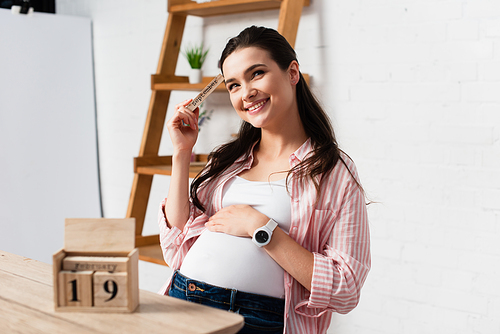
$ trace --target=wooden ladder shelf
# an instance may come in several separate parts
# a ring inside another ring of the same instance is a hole
[[[212,78],[206,76],[200,84],[189,84],[187,77],[176,76],[175,71],[186,21],[188,15],[203,17],[279,9],[278,31],[294,46],[299,22],[303,6],[308,6],[311,0],[214,0],[210,2],[199,3],[189,0],[168,0],[168,18],[156,73],[151,77],[151,85],[152,93],[139,154],[134,160],[134,178],[126,218],[134,217],[136,222],[135,235],[135,243],[139,251],[139,259],[150,262],[165,265],[159,243],[158,235],[143,236],[142,232],[151,188],[154,175],[171,175],[171,156],[159,156],[158,153],[164,126],[171,91],[175,90],[192,91],[200,91]],[[195,177],[207,160],[207,155],[198,155],[190,167],[190,177]],[[220,91],[225,90],[223,83],[216,89]]]

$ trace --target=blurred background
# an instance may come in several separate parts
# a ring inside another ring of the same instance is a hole
[[[500,333],[500,149],[500,1],[492,0],[313,0],[303,9],[295,46],[302,72],[311,75],[311,87],[331,117],[340,145],[354,160],[369,199],[375,202],[368,207],[372,239],[372,269],[365,284],[359,306],[348,315],[334,315],[329,333],[440,333]],[[14,150],[19,153],[38,142],[44,134],[37,135],[34,129],[55,126],[64,113],[48,120],[41,116],[31,128],[22,124],[34,116],[27,115],[16,121],[11,119],[18,111],[18,103],[2,103],[8,91],[20,92],[17,101],[34,94],[22,89],[28,80],[38,87],[45,86],[44,64],[28,72],[27,81],[17,82],[5,57],[0,65],[0,127],[4,133],[16,123],[18,130],[3,136],[0,172],[13,189],[21,178],[39,179],[29,166],[63,157],[65,162],[81,160],[60,187],[71,200],[63,207],[75,209],[45,215],[54,221],[55,238],[47,247],[49,256],[62,246],[62,218],[72,216],[103,216],[109,218],[125,218],[133,177],[133,157],[138,156],[150,95],[150,75],[155,73],[167,17],[167,0],[55,0],[55,14],[35,12],[31,17],[19,17],[16,24],[26,26],[30,20],[56,19],[83,31],[56,40],[47,53],[55,56],[69,52],[64,58],[84,57],[80,66],[68,65],[62,72],[59,97],[69,97],[63,108],[68,112],[84,105],[85,120],[68,120],[72,131],[58,134],[54,142],[64,142],[77,131],[82,148],[74,151],[83,153],[89,145],[88,157],[84,159],[66,147],[19,165],[19,158],[6,159],[3,152]],[[202,42],[210,49],[203,71],[206,76],[216,75],[219,56],[227,40],[249,25],[262,25],[277,28],[277,11],[255,13],[203,19],[188,16],[182,47]],[[27,222],[36,224],[38,211],[31,206],[43,197],[51,204],[57,191],[49,192],[31,183],[32,187],[20,192],[15,202],[23,205],[14,212],[10,204],[2,209],[1,234],[21,243],[37,230],[26,226]],[[210,121],[203,125],[195,151],[203,154],[229,139],[239,126],[239,119],[232,109],[225,93],[214,93],[204,106],[213,111]],[[157,234],[157,206],[168,191],[168,176],[155,176],[143,234]],[[157,292],[170,273],[169,268],[140,261],[140,288]],[[37,241],[47,228],[38,230],[22,255],[36,258]],[[12,53],[12,45],[35,58],[39,52],[25,51],[19,36],[7,49],[0,43],[2,55]],[[192,92],[172,92],[169,107],[192,96]],[[176,74],[187,76],[190,69],[186,59],[180,55]],[[165,131],[160,151],[161,156],[171,154],[171,145]],[[14,196],[1,181],[2,206]],[[13,31],[1,25],[0,42],[5,42]],[[89,180],[73,186],[73,181],[85,173],[89,174]],[[7,14],[13,16],[8,9],[0,9],[0,26]],[[89,184],[87,200],[76,197]],[[84,92],[81,101],[69,94],[75,90]],[[8,221],[9,212],[13,212],[19,219]],[[49,111],[36,107],[35,116]],[[14,135],[31,140],[8,140]],[[51,34],[55,36],[63,30],[57,26]],[[1,238],[0,247],[8,242]],[[89,168],[81,167],[84,160]]]

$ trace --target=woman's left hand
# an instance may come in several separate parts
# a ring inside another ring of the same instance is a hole
[[[222,209],[212,216],[205,225],[207,229],[213,232],[220,232],[241,237],[252,237],[255,230],[260,227],[265,225],[269,220],[269,218],[252,207],[248,205],[232,205]]]

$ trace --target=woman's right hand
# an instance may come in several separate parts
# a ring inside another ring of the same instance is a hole
[[[189,99],[175,106],[175,114],[167,121],[167,127],[175,152],[186,151],[191,152],[197,140],[198,134],[198,125],[199,107],[192,111],[185,107],[193,100]]]
[[[167,128],[173,145],[174,151],[172,158],[172,170],[168,195],[165,207],[165,213],[168,226],[172,227],[174,226],[182,230],[189,218],[190,207],[189,202],[189,168],[193,146],[195,145],[198,135],[198,127],[199,107],[192,111],[185,107],[191,102],[191,99],[176,105],[174,114],[167,122]]]

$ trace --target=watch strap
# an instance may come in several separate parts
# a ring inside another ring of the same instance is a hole
[[[278,223],[271,218],[265,226],[272,232],[274,231],[274,230],[278,225]]]

